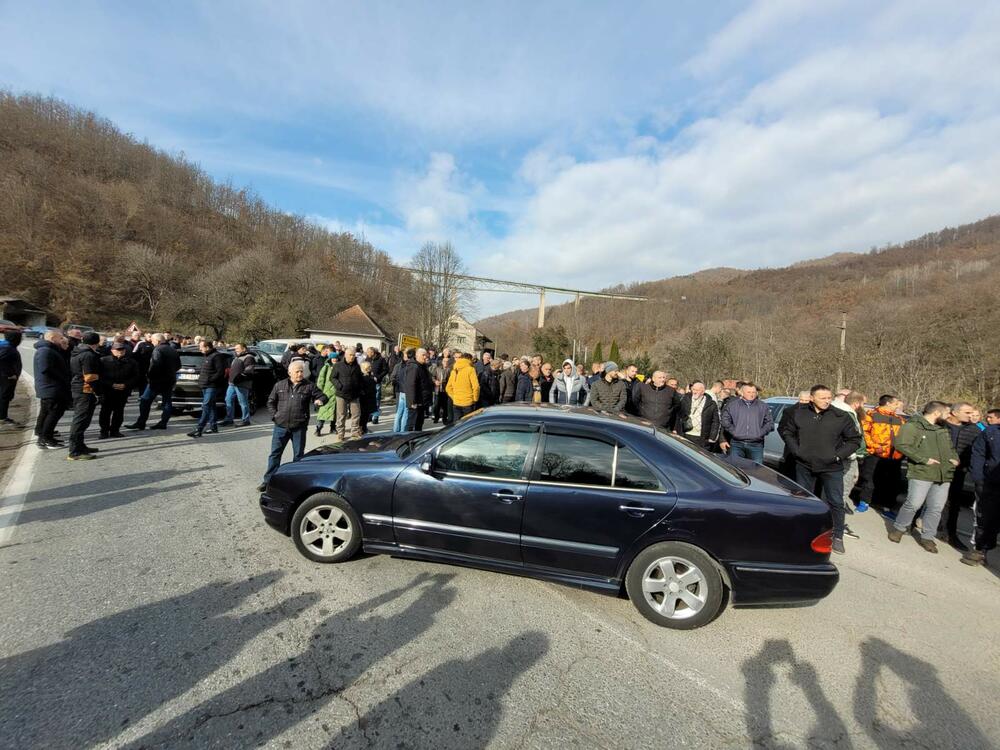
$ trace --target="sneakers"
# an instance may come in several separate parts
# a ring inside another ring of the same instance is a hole
[[[853,531],[849,526],[845,524],[844,530],[844,534],[849,537],[856,539],[860,539],[860,535]]]
[[[843,554],[845,553],[845,549],[843,539],[834,538],[832,541],[832,550],[834,553]]]
[[[869,510],[869,504],[863,501],[860,501],[855,508],[856,512],[861,513],[865,512]]]
[[[904,532],[898,530],[894,528],[888,532],[888,538],[890,542],[896,543],[900,543]]]
[[[41,439],[40,439],[35,443],[39,449],[45,450],[49,450],[61,448],[62,446],[58,444]]]
[[[236,426],[243,427],[251,426],[252,422],[248,420],[244,421],[238,422]]]
[[[926,551],[933,554],[938,554],[938,549],[936,544],[933,540],[925,539],[921,539],[917,541],[921,547]]]
[[[193,431],[188,433],[187,434],[188,437],[196,438],[200,438],[202,435],[202,431],[197,429]]]
[[[975,550],[968,550],[962,557],[960,561],[965,564],[971,566],[981,566],[985,564],[985,553]]]
[[[67,456],[67,460],[75,461],[84,460],[91,460],[95,459],[95,456],[89,453],[72,453]]]
[[[217,434],[218,432],[218,426],[214,426],[204,431],[210,434]]]

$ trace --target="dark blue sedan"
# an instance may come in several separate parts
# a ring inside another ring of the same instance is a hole
[[[315,562],[342,562],[359,551],[466,565],[531,576],[617,595],[623,588],[641,613],[654,623],[676,628],[694,628],[708,623],[720,612],[728,596],[736,606],[811,602],[830,594],[840,576],[829,560],[833,528],[827,506],[802,488],[768,468],[737,459],[723,460],[641,420],[609,417],[583,408],[513,404],[484,409],[441,432],[381,435],[313,451],[300,462],[282,465],[259,500],[267,523],[291,537],[302,554]]]

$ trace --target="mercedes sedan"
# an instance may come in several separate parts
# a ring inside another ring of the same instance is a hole
[[[281,466],[261,496],[260,505],[267,523],[291,537],[301,554],[318,563],[347,561],[359,551],[457,564],[529,576],[616,595],[624,592],[644,616],[658,625],[687,629],[710,623],[730,599],[735,606],[814,602],[830,593],[840,577],[830,558],[833,525],[826,505],[796,484],[765,467],[737,459],[721,459],[635,418],[611,417],[583,408],[511,403],[477,412],[441,432],[380,435],[313,451],[300,461]]]

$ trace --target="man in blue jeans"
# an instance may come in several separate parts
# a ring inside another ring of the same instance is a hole
[[[266,403],[274,424],[271,447],[268,463],[262,482],[257,488],[261,493],[265,490],[270,479],[279,467],[284,449],[291,440],[293,449],[293,462],[300,460],[304,452],[311,407],[313,403],[320,407],[328,401],[328,397],[311,382],[305,379],[306,362],[302,360],[294,360],[288,366],[288,378],[275,384]]]
[[[728,400],[722,409],[721,422],[724,439],[720,444],[720,448],[734,456],[750,459],[758,463],[763,463],[764,453],[764,437],[774,430],[773,418],[767,405],[757,398],[757,387],[752,383],[744,383],[740,390],[740,397]]]
[[[234,424],[235,405],[238,401],[241,415],[240,426],[247,426],[251,425],[249,398],[250,390],[252,386],[255,363],[254,357],[243,343],[234,344],[234,356],[229,369],[228,385],[225,397],[226,409],[226,417],[220,424],[225,427]]]
[[[189,437],[200,438],[204,432],[217,433],[216,399],[219,393],[227,384],[227,372],[228,358],[216,350],[212,342],[204,340],[200,342],[199,347],[204,357],[199,374],[198,383],[202,391],[202,401],[201,414],[196,429],[188,434]]]
[[[157,333],[151,337],[151,342],[154,346],[151,356],[147,378],[147,385],[139,400],[139,419],[127,429],[140,430],[145,429],[153,401],[157,396],[161,396],[162,408],[160,420],[149,429],[166,429],[172,410],[172,395],[177,379],[177,373],[181,365],[179,352],[167,340],[165,334]]]

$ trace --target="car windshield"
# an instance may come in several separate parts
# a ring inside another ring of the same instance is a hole
[[[282,342],[264,341],[260,341],[256,346],[257,349],[271,355],[281,355],[287,348],[287,344]]]
[[[656,436],[661,442],[668,443],[673,447],[684,452],[686,456],[697,462],[701,466],[718,478],[731,485],[742,486],[748,483],[747,477],[733,466],[722,460],[715,455],[679,437],[660,428],[656,428]]]

